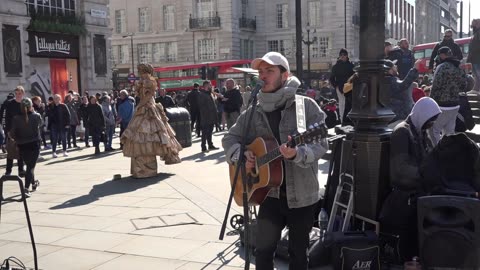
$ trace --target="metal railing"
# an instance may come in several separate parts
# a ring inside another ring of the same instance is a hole
[[[245,17],[241,17],[240,19],[239,17],[239,27],[243,29],[257,30],[256,29],[256,18],[254,19],[250,19]]]
[[[192,18],[192,16],[190,13],[189,25],[190,29],[196,29],[215,28],[220,28],[221,26],[221,22],[217,12],[217,15],[212,17],[210,17]]]

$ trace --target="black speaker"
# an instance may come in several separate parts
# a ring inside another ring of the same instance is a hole
[[[478,269],[480,256],[480,200],[471,198],[454,196],[426,196],[418,199],[418,217],[419,247],[422,265],[427,269],[434,268],[449,268],[464,269],[473,268]]]

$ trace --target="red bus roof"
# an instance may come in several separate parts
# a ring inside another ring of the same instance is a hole
[[[207,62],[197,64],[181,65],[175,66],[159,67],[155,67],[154,70],[156,72],[169,71],[176,70],[195,69],[203,67],[203,66],[214,67],[230,66],[237,65],[250,64],[252,60],[225,60],[227,61]]]
[[[433,49],[438,42],[433,42],[431,43],[419,44],[413,47],[413,51],[416,51],[426,49]],[[463,38],[453,40],[459,45],[467,44],[471,41],[471,37],[466,37],[468,38]]]

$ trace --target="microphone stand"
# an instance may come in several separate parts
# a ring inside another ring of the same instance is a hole
[[[251,108],[250,113],[248,116],[246,127],[244,130],[242,140],[239,151],[239,159],[238,159],[228,203],[224,219],[222,225],[220,233],[219,240],[223,240],[226,228],[227,222],[228,217],[235,191],[235,188],[239,177],[239,173],[241,170],[242,183],[243,189],[242,198],[243,202],[244,228],[243,236],[245,245],[244,246],[245,265],[244,269],[249,270],[250,264],[250,224],[248,203],[247,184],[248,177],[247,179],[245,164],[246,158],[244,154],[246,150],[247,140],[247,135],[249,132],[253,117],[256,109],[257,103],[257,91],[253,91],[248,104]],[[247,107],[247,113],[248,111],[248,105]]]

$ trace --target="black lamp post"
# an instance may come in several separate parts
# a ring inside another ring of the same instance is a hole
[[[316,42],[317,41],[317,37],[315,36],[311,41],[310,38],[310,30],[308,22],[307,24],[307,31],[306,29],[307,35],[307,40],[302,40],[305,45],[307,45],[307,67],[308,71],[307,82],[306,82],[308,87],[310,87],[311,83],[311,74],[310,55],[310,46]],[[314,30],[313,33],[316,33],[316,30]]]
[[[132,73],[135,73],[134,55],[133,39],[134,33],[130,33],[121,37],[124,37],[122,38],[130,37],[131,41],[131,46],[132,68]]]
[[[358,81],[354,82],[354,87],[352,91],[352,109],[348,115],[356,127],[354,131],[348,134],[342,149],[342,169],[352,174],[355,180],[355,213],[373,220],[377,220],[380,207],[389,189],[389,151],[391,130],[387,128],[387,124],[393,119],[394,115],[389,106],[390,89],[385,79],[384,60],[379,52],[383,51],[385,35],[385,0],[361,0],[360,5],[360,52],[359,56],[360,60],[359,65],[356,69],[359,77]]]
[[[302,50],[302,25],[301,0],[295,0],[295,13],[296,19],[295,17],[296,29],[296,75],[299,80],[303,81],[303,63],[302,59],[303,55]]]

